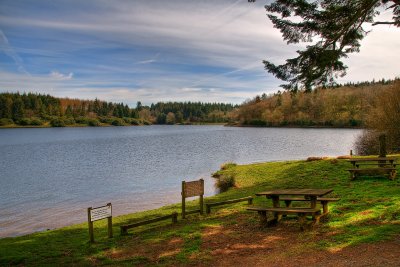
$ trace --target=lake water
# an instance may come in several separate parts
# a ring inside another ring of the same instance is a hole
[[[304,159],[310,156],[334,156],[348,154],[361,130],[350,129],[308,129],[286,128],[242,128],[218,126],[149,126],[144,127],[64,128],[18,129],[0,129],[0,237],[19,235],[63,226],[87,220],[87,207],[101,206],[109,202],[113,203],[113,215],[122,214],[159,207],[163,205],[179,202],[181,181],[195,180],[204,177],[207,195],[215,194],[214,181],[209,175],[218,169],[222,163],[230,161],[242,164],[253,162]]]

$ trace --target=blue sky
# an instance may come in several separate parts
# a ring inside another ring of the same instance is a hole
[[[11,91],[47,93],[59,97],[90,99],[98,98],[106,101],[123,102],[134,107],[137,101],[147,104],[159,101],[194,101],[240,103],[259,94],[276,92],[282,83],[264,70],[261,60],[266,59],[282,64],[286,58],[295,56],[295,51],[302,47],[293,45],[289,46],[282,40],[279,31],[273,28],[267,17],[263,6],[267,2],[262,0],[250,4],[245,0],[135,0],[129,1],[83,0],[0,0],[0,92]],[[346,62],[349,67],[348,74],[340,82],[393,78],[399,76],[400,62],[400,30],[394,27],[375,26],[372,33],[364,39],[360,53],[352,55]]]

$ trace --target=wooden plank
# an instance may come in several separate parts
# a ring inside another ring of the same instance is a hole
[[[346,169],[351,172],[362,173],[386,173],[397,170],[395,169],[397,168],[389,168],[380,167],[376,168],[369,168],[361,169],[357,168],[353,169]]]
[[[285,201],[310,201],[309,199],[301,198],[287,197],[284,197],[280,198],[280,200]],[[320,197],[322,198],[317,198],[317,201],[338,201],[341,199],[339,198],[328,198]]]
[[[259,207],[248,207],[247,210],[256,211],[264,211],[277,212],[282,214],[289,213],[295,213],[314,214],[320,212],[320,209],[314,208],[277,208]]]
[[[294,195],[313,196],[322,196],[327,194],[333,191],[333,189],[278,189],[280,190],[275,190],[257,193],[256,195],[258,196],[262,196],[262,195],[266,196],[279,195]]]
[[[145,225],[161,221],[168,219],[172,219],[172,222],[175,223],[177,222],[177,218],[178,214],[179,213],[175,212],[169,215],[162,216],[155,218],[130,224],[120,226],[121,230],[121,234],[126,234],[128,229]]]
[[[247,197],[240,198],[238,199],[234,199],[218,202],[210,203],[206,203],[206,212],[208,215],[211,211],[211,207],[219,206],[222,205],[235,203],[244,201],[248,201],[248,204],[252,204],[253,197],[249,196]]]
[[[355,158],[349,159],[346,161],[353,162],[361,162],[378,161],[395,161],[399,158],[395,157],[376,157],[372,158]]]

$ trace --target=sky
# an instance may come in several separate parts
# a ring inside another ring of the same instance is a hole
[[[284,63],[285,59],[296,56],[295,50],[301,49],[300,45],[286,45],[279,31],[273,27],[266,15],[264,6],[268,1],[258,0],[255,4],[244,0],[90,0],[0,0],[0,92],[32,92],[64,97],[86,99],[98,99],[114,102],[122,102],[134,108],[138,100],[147,105],[160,101],[188,101],[219,102],[239,104],[263,93],[269,94],[280,90],[281,81],[265,71],[262,61],[266,59],[278,64]],[[350,56],[345,62],[349,67],[347,74],[340,82],[392,79],[400,75],[400,28],[379,24],[362,42],[361,52]]]

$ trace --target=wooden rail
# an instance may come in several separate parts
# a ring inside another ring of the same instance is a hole
[[[162,216],[155,218],[147,220],[134,223],[120,226],[121,231],[121,235],[123,235],[127,234],[127,230],[132,228],[144,225],[150,224],[156,222],[162,221],[168,219],[172,219],[173,224],[174,223],[177,223],[178,219],[178,214],[179,213],[175,212],[169,215]]]
[[[206,213],[209,214],[210,214],[211,210],[211,207],[213,207],[228,204],[240,202],[247,201],[249,205],[252,204],[253,198],[254,197],[249,196],[247,197],[240,198],[238,199],[234,199],[218,202],[210,203],[206,203]]]

